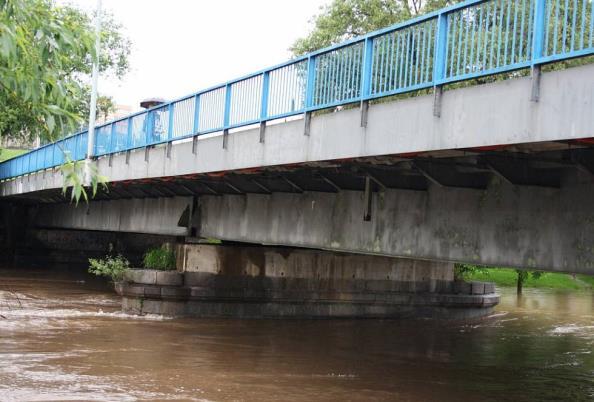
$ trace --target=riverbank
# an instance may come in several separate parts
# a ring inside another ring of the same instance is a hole
[[[557,273],[546,273],[537,279],[530,275],[524,283],[524,287],[529,288],[534,288],[587,291],[594,289],[594,276],[580,275],[573,276],[569,274]],[[476,281],[484,281],[493,282],[500,287],[515,287],[517,282],[517,273],[515,269],[499,268],[487,268],[478,272],[468,273],[467,280]]]

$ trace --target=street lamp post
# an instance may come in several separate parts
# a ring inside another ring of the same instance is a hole
[[[97,102],[98,77],[99,75],[99,62],[100,48],[101,18],[102,0],[97,0],[97,10],[95,20],[95,33],[96,37],[95,46],[96,57],[93,62],[92,73],[92,85],[90,107],[89,115],[88,138],[86,161],[87,170],[85,175],[87,186],[90,182],[90,172],[89,170],[94,151],[95,139],[96,110]]]

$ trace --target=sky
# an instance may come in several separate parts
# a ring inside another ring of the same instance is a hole
[[[101,77],[99,83],[99,94],[112,96],[117,104],[133,106],[135,111],[142,99],[153,97],[172,99],[224,82],[284,61],[291,57],[288,49],[295,39],[307,34],[311,28],[310,20],[328,0],[141,0],[103,0],[103,8],[111,12],[124,27],[124,32],[132,42],[132,52],[130,57],[131,71],[122,81]],[[64,0],[58,2],[71,4],[90,11],[95,9],[97,0]]]

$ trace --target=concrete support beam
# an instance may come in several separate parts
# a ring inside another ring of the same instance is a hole
[[[32,210],[30,219],[32,224],[38,227],[51,228],[62,228],[101,231],[123,232],[183,236],[187,234],[188,228],[177,226],[187,208],[191,208],[193,197],[170,197],[164,198],[128,199],[104,201],[95,201],[88,204],[81,204],[77,206],[70,204],[55,204],[41,205],[36,209]]]
[[[364,193],[359,192],[284,194],[211,197],[202,197],[200,205],[201,220],[197,233],[202,236],[244,242],[282,245],[411,258],[461,262],[546,270],[594,274],[594,184],[591,179],[578,176],[566,178],[573,181],[560,189],[533,187],[517,187],[496,178],[485,191],[457,189],[433,185],[425,192],[389,189],[373,197],[372,215],[367,223],[362,216],[367,209]]]

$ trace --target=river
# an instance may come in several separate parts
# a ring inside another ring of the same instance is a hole
[[[523,297],[519,300],[512,289],[501,289],[502,301],[491,317],[467,323],[420,320],[253,320],[169,319],[157,316],[135,317],[118,312],[119,300],[105,284],[79,272],[22,269],[0,271],[0,401],[74,401],[86,400],[141,401],[366,401],[379,400],[402,401],[594,401],[594,292],[573,293],[526,289]]]

